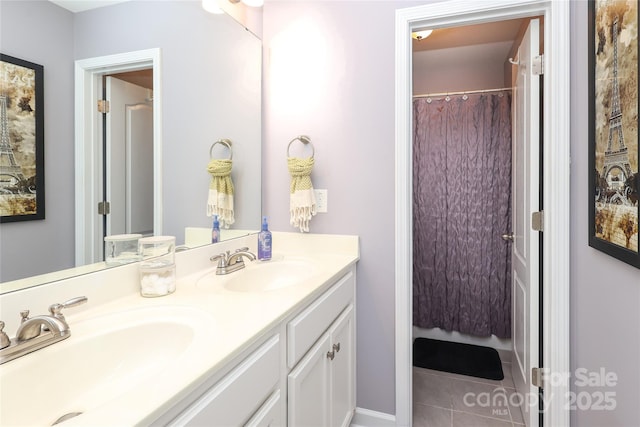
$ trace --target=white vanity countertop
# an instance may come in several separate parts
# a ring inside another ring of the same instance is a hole
[[[306,259],[312,261],[315,267],[311,276],[304,279],[302,283],[280,289],[257,292],[239,292],[225,289],[224,284],[244,270],[215,277],[215,266],[211,266],[208,257],[217,253],[217,248],[232,249],[249,244],[253,241],[230,242],[223,246],[210,246],[189,251],[178,260],[179,275],[175,293],[157,298],[141,298],[137,292],[127,294],[91,307],[91,296],[86,309],[76,313],[71,309],[66,312],[72,335],[69,339],[55,344],[49,347],[70,345],[85,332],[82,324],[98,317],[148,308],[158,310],[182,307],[199,311],[208,337],[168,363],[161,375],[133,382],[110,399],[93,408],[67,408],[71,410],[85,410],[84,414],[64,422],[65,426],[132,425],[148,425],[197,388],[234,358],[239,355],[285,318],[321,294],[338,278],[354,265],[359,258],[358,237],[273,232],[274,253],[271,263],[275,264],[287,260]],[[3,365],[8,369],[20,369],[21,359],[47,355],[45,349]],[[115,357],[128,349],[106,349]],[[206,275],[206,284],[197,281]],[[60,407],[61,415],[69,411]],[[134,345],[145,346],[145,341]],[[181,260],[184,265],[180,274]],[[257,240],[254,234],[250,239]],[[252,266],[249,262],[246,271]],[[173,339],[169,334],[167,340]]]

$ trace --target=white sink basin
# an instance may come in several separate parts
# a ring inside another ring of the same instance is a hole
[[[45,348],[19,358],[0,366],[0,381],[2,393],[0,404],[0,425],[14,426],[23,425],[51,425],[62,416],[73,412],[87,413],[121,395],[137,384],[154,379],[180,367],[180,358],[185,352],[197,350],[199,341],[210,339],[212,319],[205,313],[191,308],[158,306],[147,308],[133,309],[77,322],[70,321],[71,337]]]
[[[196,286],[205,289],[215,287],[222,287],[227,290],[235,292],[264,292],[275,291],[301,284],[314,275],[318,268],[313,263],[304,259],[282,258],[264,262],[260,261],[246,262],[245,268],[224,276],[217,276],[214,271],[204,276],[197,281]]]

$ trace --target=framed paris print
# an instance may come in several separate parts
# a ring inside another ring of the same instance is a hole
[[[0,222],[9,222],[44,219],[44,120],[43,97],[43,66],[0,53]]]
[[[639,205],[638,198],[640,187],[638,133],[638,2],[634,0],[598,0],[589,2],[589,177],[589,245],[640,269],[639,236]]]

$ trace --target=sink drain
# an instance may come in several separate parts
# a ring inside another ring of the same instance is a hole
[[[69,419],[73,418],[82,414],[82,412],[70,412],[58,418],[52,425],[52,426],[63,422]]]

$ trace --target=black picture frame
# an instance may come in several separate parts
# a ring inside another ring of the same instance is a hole
[[[638,112],[640,108],[638,93],[638,44],[637,29],[639,20],[637,0],[619,0],[612,2],[590,0],[588,17],[589,77],[589,245],[594,248],[640,269],[639,234],[640,203],[638,197],[640,190],[640,176],[638,168],[640,157],[638,130]],[[636,37],[629,40],[630,30],[634,25]]]
[[[34,220],[45,219],[44,130],[44,66],[0,53],[0,223]]]

